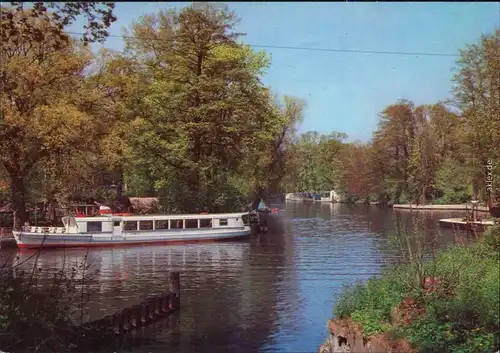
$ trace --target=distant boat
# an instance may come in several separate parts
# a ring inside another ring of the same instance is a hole
[[[199,214],[177,215],[150,215],[146,216],[109,214],[92,217],[76,217],[70,216],[62,217],[63,227],[40,227],[26,226],[20,231],[12,231],[19,249],[32,248],[86,247],[124,245],[135,245],[159,243],[169,243],[207,241],[212,241],[247,237],[251,231],[250,227],[246,225],[243,219],[249,213],[228,213],[226,214]]]
[[[334,191],[329,191],[327,192],[323,192],[315,194],[314,195],[314,201],[317,202],[334,202],[335,198],[333,197],[334,193]]]
[[[303,201],[304,199],[304,197],[300,196],[295,193],[287,193],[285,196],[285,200],[288,201]]]
[[[298,192],[300,193],[289,193],[285,195],[285,200],[288,201],[314,201],[314,195],[310,193],[302,192]]]
[[[295,193],[289,193],[285,195],[285,201],[304,201],[327,202],[340,202],[340,198],[338,194],[333,190],[329,191],[326,191],[318,193],[307,193],[303,192]]]

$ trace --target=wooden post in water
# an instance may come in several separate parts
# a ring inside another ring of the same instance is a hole
[[[268,229],[267,226],[268,214],[265,212],[258,212],[257,217],[258,215],[258,223],[259,229],[261,233],[266,233]]]
[[[161,298],[160,307],[160,311],[162,314],[168,312],[168,295],[163,295]]]
[[[162,314],[168,315],[173,311],[180,309],[180,276],[179,272],[170,272],[170,289],[167,293],[157,297],[147,299],[139,304],[124,309],[111,315],[106,316],[102,319],[86,324],[86,326],[97,325],[111,327],[113,331],[121,336],[138,328],[145,326],[163,316]]]
[[[113,315],[113,330],[114,330],[116,334],[120,334],[120,324],[121,316],[119,312],[118,312],[114,314]]]
[[[171,293],[173,294],[172,298],[171,307],[174,310],[179,309],[180,305],[180,273],[178,272],[174,272],[170,273],[170,283]]]
[[[125,308],[122,313],[122,314],[124,318],[124,330],[127,332],[131,330],[132,328],[132,309],[130,308]]]
[[[148,320],[148,316],[147,305],[145,303],[141,303],[140,305],[141,309],[141,325],[146,325]]]
[[[151,299],[151,301],[153,308],[153,314],[154,318],[156,318],[160,315],[159,314],[158,297],[155,297]]]
[[[122,335],[125,333],[125,325],[123,311],[119,313],[118,313],[117,317],[118,323],[118,332],[121,336]]]
[[[135,328],[139,328],[141,326],[142,322],[142,309],[141,305],[137,305],[133,306],[133,313],[134,311],[133,318],[133,325]]]
[[[147,312],[147,316],[146,318],[147,322],[150,322],[154,320],[154,308],[151,302],[150,301],[146,301]]]

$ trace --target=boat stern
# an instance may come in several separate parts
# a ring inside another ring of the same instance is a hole
[[[12,231],[12,234],[15,241],[18,247],[21,248],[23,244],[22,237],[22,231]]]

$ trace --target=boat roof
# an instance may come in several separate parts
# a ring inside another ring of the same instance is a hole
[[[248,212],[241,212],[239,213],[232,213],[210,214],[189,214],[167,215],[133,215],[129,216],[113,215],[105,215],[89,217],[74,217],[78,222],[111,221],[117,221],[121,220],[128,221],[142,221],[167,220],[190,219],[211,219],[218,218],[216,219],[227,218],[239,218],[243,216],[248,214]]]

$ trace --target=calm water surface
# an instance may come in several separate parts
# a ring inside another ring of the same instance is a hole
[[[374,207],[304,203],[287,203],[273,221],[273,225],[268,234],[253,237],[243,241],[205,245],[153,246],[89,250],[88,255],[91,269],[99,271],[94,287],[100,291],[91,298],[87,318],[98,319],[123,307],[133,305],[148,297],[164,292],[168,287],[168,271],[181,271],[181,312],[142,332],[150,341],[139,347],[125,349],[122,351],[153,352],[315,352],[327,335],[326,324],[343,285],[379,274],[384,265],[394,260],[398,254],[388,247],[388,235],[411,229],[416,220],[425,229],[424,236],[431,236],[439,232],[440,247],[454,240],[454,231],[439,229],[437,219],[457,215],[451,212],[421,212],[417,214],[406,211],[385,210]],[[39,255],[39,264],[45,271],[62,269],[63,264],[83,260],[86,250],[48,250]],[[0,256],[19,255],[21,262],[33,253],[28,251],[15,252],[3,250]],[[33,263],[30,259],[23,266],[28,267]]]

